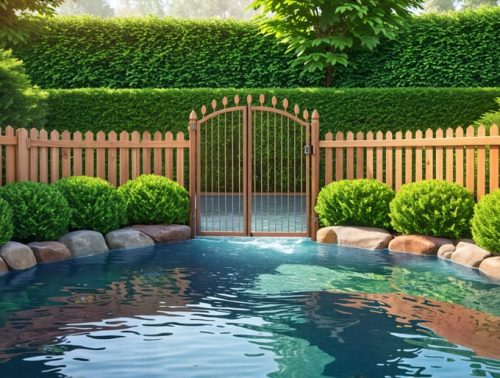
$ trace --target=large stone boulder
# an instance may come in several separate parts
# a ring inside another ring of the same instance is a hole
[[[320,229],[317,234],[317,241],[324,243],[329,243],[371,250],[379,250],[387,248],[389,242],[393,239],[393,235],[384,229],[369,227],[345,226],[333,226]]]
[[[153,239],[156,243],[188,240],[191,239],[191,229],[189,226],[181,225],[134,225],[133,228],[145,234]]]
[[[466,241],[462,241],[457,244],[455,252],[452,254],[451,259],[454,262],[463,265],[473,267],[478,267],[483,260],[491,255],[489,252],[479,247],[472,242]]]
[[[443,244],[438,250],[438,254],[437,252],[438,257],[442,258],[443,259],[450,260],[452,255],[456,249],[456,246],[453,244]]]
[[[0,259],[0,275],[8,272],[9,270],[9,269],[5,261],[1,256]]]
[[[140,248],[144,247],[153,246],[155,243],[153,239],[142,232],[138,230],[131,228],[125,228],[123,229],[115,230],[108,233],[105,236],[106,241],[110,249],[121,249]]]
[[[452,244],[451,240],[444,238],[438,238],[429,236],[419,235],[402,235],[394,238],[389,244],[389,251],[394,252],[408,253],[424,255],[435,255],[440,247],[446,244]]]
[[[71,258],[71,253],[67,246],[62,243],[54,241],[46,241],[44,242],[34,242],[27,245],[33,252],[35,256],[38,263],[49,263],[61,261]]]
[[[500,256],[496,256],[492,257],[489,257],[485,259],[480,263],[479,268],[481,272],[488,276],[497,280],[500,280]]]
[[[10,268],[14,270],[23,270],[31,268],[37,264],[36,259],[31,249],[27,246],[23,244],[15,242],[8,242],[0,248],[0,255]]]
[[[59,241],[68,247],[73,257],[81,257],[94,255],[105,252],[109,250],[102,234],[96,231],[84,230],[79,231],[74,231],[67,234],[60,238]]]

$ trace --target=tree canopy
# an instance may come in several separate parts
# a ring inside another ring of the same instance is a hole
[[[364,48],[373,49],[379,42],[381,38],[394,38],[396,32],[412,14],[412,10],[422,7],[422,0],[390,0],[381,2],[371,1],[346,2],[341,0],[254,0],[251,6],[262,13],[258,16],[263,33],[273,35],[288,46],[288,51],[296,54],[297,58],[294,63],[303,65],[305,72],[312,72],[318,70],[326,70],[325,86],[331,86],[334,66],[339,65],[347,66],[349,62],[349,52],[356,48]]]

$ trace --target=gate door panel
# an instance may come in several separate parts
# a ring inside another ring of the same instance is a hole
[[[241,105],[238,95],[234,99],[234,106],[228,107],[228,99],[224,98],[220,107],[216,101],[212,101],[210,113],[204,105],[201,110],[201,119],[194,124],[196,129],[196,193],[195,197],[196,209],[196,235],[270,236],[306,236],[311,234],[311,127],[307,110],[301,114],[297,105],[292,109],[293,113],[289,113],[289,105],[286,98],[278,109],[275,96],[271,101],[271,106],[265,106],[265,97],[261,95],[257,104],[252,106],[252,96],[247,96],[247,105]]]

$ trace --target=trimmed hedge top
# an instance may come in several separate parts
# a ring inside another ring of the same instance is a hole
[[[296,103],[309,110],[318,109],[321,121],[321,133],[350,130],[359,131],[395,131],[435,129],[470,125],[484,113],[497,108],[495,98],[500,96],[500,88],[492,89],[470,88],[400,88],[358,89],[323,89],[306,88],[300,89],[123,89],[119,90],[99,89],[49,90],[49,111],[47,128],[51,130],[91,131],[159,131],[186,132],[190,112],[194,109],[198,111],[203,104],[207,105],[214,99],[221,100],[223,96],[233,97],[237,93],[244,99],[247,94],[252,94],[256,100],[260,93],[264,93],[268,102],[274,94],[281,100],[286,97],[292,105]]]
[[[321,72],[300,76],[300,68],[289,65],[295,57],[285,53],[285,46],[281,45],[273,38],[260,34],[257,25],[251,22],[228,20],[194,20],[143,18],[117,19],[103,19],[84,17],[57,18],[47,21],[45,32],[28,40],[26,44],[15,47],[15,54],[24,61],[28,72],[34,82],[44,88],[108,87],[112,88],[215,87],[290,87],[322,85],[324,76]],[[374,51],[359,51],[352,54],[350,67],[336,70],[334,85],[340,87],[477,87],[500,86],[498,29],[500,31],[500,7],[487,9],[415,17],[394,41],[383,40]]]

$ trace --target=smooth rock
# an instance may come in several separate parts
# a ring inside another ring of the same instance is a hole
[[[393,239],[393,235],[384,229],[369,227],[347,226],[331,226],[326,229],[321,236],[324,243],[336,243],[340,245],[371,250],[378,250],[387,248],[389,242]]]
[[[9,269],[5,261],[1,256],[0,258],[0,274],[8,273]]]
[[[390,242],[388,247],[390,252],[397,252],[417,254],[426,255],[432,255],[436,254],[438,249],[442,246],[446,244],[452,244],[451,240],[444,238],[438,238],[429,236],[419,235],[402,235],[396,237]]]
[[[449,260],[456,249],[455,245],[453,244],[444,244],[438,249],[438,253],[437,254],[440,258]]]
[[[496,256],[492,257],[489,257],[485,259],[480,263],[479,268],[481,272],[490,277],[495,279],[500,280],[500,256]]]
[[[163,242],[180,241],[187,240],[191,239],[191,227],[184,225],[135,225],[131,227],[142,232],[153,239],[156,243]]]
[[[38,263],[48,263],[66,260],[71,257],[71,253],[67,246],[62,243],[54,241],[47,241],[43,242],[34,242],[27,245],[33,252],[35,256]]]
[[[73,257],[81,257],[95,255],[109,250],[102,234],[96,231],[84,230],[79,231],[74,231],[67,234],[60,238],[59,241],[68,247]]]
[[[36,259],[31,249],[27,246],[23,244],[16,242],[8,242],[0,248],[0,255],[10,268],[14,270],[23,270],[31,268],[37,264]]]
[[[489,252],[479,247],[473,243],[461,241],[457,244],[456,249],[451,258],[452,261],[459,264],[472,267],[478,267],[483,260],[491,255]]]
[[[337,235],[334,230],[333,227],[329,226],[331,227],[326,227],[320,228],[317,232],[316,238],[317,242],[322,243],[333,244],[337,243]]]
[[[139,248],[144,247],[153,246],[155,243],[153,239],[142,232],[132,228],[125,228],[123,229],[115,230],[108,233],[105,236],[106,241],[110,249],[122,249]]]

